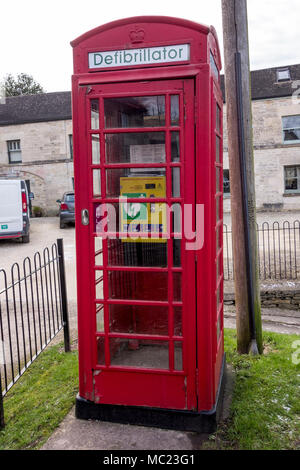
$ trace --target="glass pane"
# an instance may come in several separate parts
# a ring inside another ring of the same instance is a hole
[[[119,214],[119,204],[113,204],[109,203],[105,204],[99,204],[95,203],[94,206],[94,232],[101,236],[103,232],[108,230],[112,232],[118,232],[119,222],[118,218]]]
[[[154,272],[135,272],[113,271],[109,273],[109,298],[114,299],[141,300],[156,301],[168,301],[168,273],[164,272],[152,273]]]
[[[138,334],[161,335],[168,335],[168,307],[139,306],[123,305],[109,305],[109,313],[110,331],[115,333]]]
[[[76,202],[75,201],[75,197],[74,194],[67,194],[65,197],[65,202],[72,203]]]
[[[174,336],[182,336],[182,307],[174,307]]]
[[[134,266],[147,267],[167,267],[167,243],[151,242],[128,242],[118,239],[107,239],[108,259],[108,264],[111,266]]]
[[[174,162],[179,162],[180,160],[180,136],[179,132],[176,131],[171,133],[171,161]]]
[[[129,340],[131,339],[112,338],[110,341],[110,347],[111,365],[116,366],[128,366],[141,368],[162,369],[166,370],[169,369],[169,347],[168,342],[164,341],[164,342],[145,340],[140,341],[135,339]]]
[[[220,286],[217,290],[216,296],[216,300],[217,310],[219,309],[220,303]]]
[[[218,81],[219,77],[219,71],[218,69],[213,55],[211,51],[210,53],[210,65],[212,69],[213,74],[214,74]]]
[[[181,342],[177,341],[179,342],[174,342],[174,370],[181,371],[183,370],[183,361],[182,354],[183,346],[182,342]]]
[[[180,204],[178,203],[173,203],[171,209],[172,209],[171,213],[172,221],[173,232],[177,234],[181,234],[182,230],[182,208]]]
[[[11,151],[9,152],[10,162],[21,162],[22,160],[22,155],[20,150],[15,150],[17,151]]]
[[[98,337],[97,340],[97,364],[100,365],[105,365],[105,341],[104,337]]]
[[[285,168],[285,173],[287,178],[293,178],[297,177],[297,167],[288,167],[290,168]]]
[[[288,190],[295,190],[300,189],[299,187],[298,189],[298,182],[297,178],[293,179],[289,178],[287,178],[285,184],[285,189]]]
[[[99,100],[97,99],[92,99],[91,102],[91,129],[99,129]]]
[[[217,135],[216,137],[216,162],[219,163],[220,163],[220,139]]]
[[[104,306],[101,304],[96,304],[96,324],[97,332],[104,332]]]
[[[179,239],[173,239],[173,266],[176,267],[181,267],[181,240]]]
[[[96,271],[95,272],[95,285],[96,299],[101,300],[103,300],[103,272],[98,270]]]
[[[216,193],[219,193],[220,191],[220,168],[218,167],[216,167]]]
[[[300,140],[300,129],[291,129],[289,130],[285,130],[284,133],[284,140],[287,141],[296,141]]]
[[[103,260],[102,245],[102,239],[99,237],[95,237],[94,241],[95,251],[95,265],[100,266],[104,265],[103,264]]]
[[[100,139],[99,135],[95,134],[93,134],[92,137],[92,164],[96,165],[99,164],[100,164]]]
[[[173,295],[174,301],[181,301],[182,299],[182,273],[180,272],[175,272],[177,273],[173,273]]]
[[[222,227],[218,226],[216,230],[216,252],[217,254],[220,249],[222,245],[221,246],[222,232]]]
[[[165,125],[165,96],[148,96],[146,97],[134,97],[112,98],[108,98],[104,99],[105,125],[106,128],[154,127]]]
[[[220,197],[216,197],[216,221],[217,223],[220,219]]]
[[[176,167],[172,168],[172,197],[180,197],[180,168]]]
[[[290,79],[290,70],[288,69],[280,69],[282,70],[277,70],[277,80],[280,81],[289,81]]]
[[[93,196],[96,197],[101,197],[101,171],[99,170],[93,170]]]
[[[230,182],[229,171],[230,170],[227,169],[223,170],[223,190],[224,194],[230,194]]]
[[[221,112],[220,108],[217,103],[216,108],[216,128],[217,132],[220,132],[221,126]]]
[[[157,197],[161,198],[166,197],[166,180],[165,176],[166,172],[165,168],[123,168],[119,169],[110,169],[106,171],[106,185],[107,197],[119,197],[119,196],[139,198],[140,197]]]
[[[106,149],[106,159],[107,163],[129,163],[133,164],[138,163],[154,163],[163,163],[166,161],[165,148],[165,132],[145,132],[143,133],[132,133],[112,134],[106,135],[105,139]]]
[[[283,129],[287,129],[300,128],[300,115],[295,115],[291,116],[287,116],[282,118],[283,125]]]
[[[219,341],[221,332],[221,322],[222,318],[220,314],[217,321],[217,342]]]
[[[179,124],[179,95],[172,95],[171,98],[171,125],[174,126],[178,126]]]

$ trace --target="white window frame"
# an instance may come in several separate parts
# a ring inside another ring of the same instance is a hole
[[[11,140],[7,141],[7,145],[8,155],[9,164],[13,164],[22,163],[22,156],[21,143],[20,139],[14,139],[16,140]],[[19,158],[20,159],[15,160],[12,160],[12,155],[13,153],[16,157],[18,154]]]
[[[285,194],[292,194],[299,193],[300,195],[300,165],[291,165],[287,166],[284,166],[284,190]],[[297,189],[286,189],[286,182],[287,178],[286,173],[286,169],[296,168],[297,170],[297,176],[294,178],[297,179]]]
[[[290,69],[288,68],[280,68],[282,69],[277,69],[277,81],[278,83],[291,81]],[[286,73],[287,75],[286,77],[282,78],[280,78],[280,74],[282,73]]]

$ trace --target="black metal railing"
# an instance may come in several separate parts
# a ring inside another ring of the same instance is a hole
[[[257,240],[258,260],[259,276],[261,280],[296,280],[300,278],[300,220],[291,222],[287,221],[282,222],[274,221],[273,223],[265,222],[257,226]],[[224,253],[224,280],[233,280],[233,269],[232,232],[225,223],[223,229]]]
[[[49,248],[45,248],[42,253],[36,252],[32,258],[26,257],[21,265],[15,262],[11,267],[10,272],[0,269],[0,383],[1,387],[0,400],[0,427],[4,425],[3,398],[9,390],[17,381],[39,355],[60,331],[64,329],[65,352],[70,351],[69,325],[68,319],[67,300],[64,261],[63,240],[59,239]]]

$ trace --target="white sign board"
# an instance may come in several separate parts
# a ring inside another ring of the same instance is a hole
[[[161,163],[165,163],[165,144],[151,144],[149,145],[130,145],[130,162],[134,164],[149,163],[154,163],[152,164]]]
[[[177,62],[184,62],[190,59],[190,44],[182,44],[180,45],[175,45],[136,49],[120,50],[97,52],[92,52],[88,54],[89,64],[89,69],[118,67],[143,65],[150,64],[157,64]]]

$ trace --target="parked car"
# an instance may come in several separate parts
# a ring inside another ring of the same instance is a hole
[[[30,222],[29,203],[34,197],[33,193],[28,194],[27,187],[24,180],[2,179],[0,181],[0,239],[21,238],[23,243],[28,243],[30,240]]]
[[[67,223],[75,223],[75,207],[74,192],[65,192],[61,200],[57,200],[56,202],[60,204],[59,212],[60,222],[60,227],[61,229],[65,227]]]

